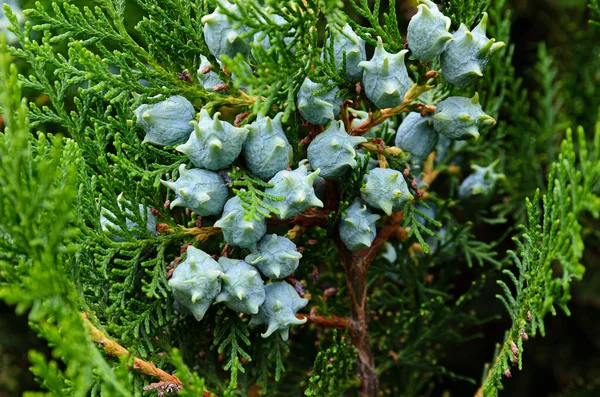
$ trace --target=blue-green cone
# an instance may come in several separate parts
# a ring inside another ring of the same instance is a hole
[[[201,20],[203,24],[204,38],[207,45],[212,54],[219,60],[223,54],[230,58],[234,58],[239,52],[245,56],[249,54],[250,48],[248,41],[240,36],[248,31],[248,27],[242,26],[234,28],[237,22],[224,13],[219,4],[213,13],[204,16]],[[232,4],[227,1],[222,1],[226,9],[239,14],[238,8],[236,4]]]
[[[219,119],[220,113],[216,112],[212,118],[204,108],[200,113],[200,118],[198,122],[193,121],[193,131],[186,143],[177,147],[178,151],[185,154],[197,167],[215,171],[227,167],[233,163],[242,151],[243,144],[248,134],[248,129],[245,127],[241,128],[235,127],[229,123]]]
[[[263,200],[268,204],[279,210],[277,216],[281,219],[287,219],[300,213],[310,207],[323,207],[323,202],[316,197],[313,186],[315,180],[319,174],[319,169],[309,174],[305,165],[300,165],[297,169],[290,171],[284,170],[277,173],[269,182],[274,187],[266,188],[264,192],[277,197],[284,197],[284,199],[279,201],[274,201],[267,199]]]
[[[487,167],[483,167],[476,165],[471,166],[474,172],[465,179],[460,186],[459,191],[459,199],[464,200],[471,199],[477,196],[485,199],[490,197],[494,190],[497,180],[506,178],[504,174],[498,174],[493,171],[497,163],[497,161]]]
[[[265,292],[264,283],[256,269],[245,262],[240,260],[233,260],[221,257],[219,263],[223,268],[225,272],[221,277],[222,283],[222,289],[220,294],[216,297],[215,302],[224,302],[228,308],[239,313],[257,314],[265,299]],[[236,262],[232,267],[231,265],[232,260]]]
[[[375,168],[363,177],[363,186],[361,189],[361,196],[369,206],[382,210],[389,216],[392,212],[401,210],[406,202],[413,200],[413,195],[409,192],[408,187],[401,172],[396,170],[385,168]]]
[[[355,147],[361,143],[367,142],[366,138],[358,136],[352,136],[346,133],[343,122],[334,120],[326,131],[318,135],[310,144],[307,152],[309,162],[314,169],[320,169],[320,176],[327,178],[335,178],[343,176],[346,172],[357,166]]]
[[[247,166],[253,174],[265,180],[272,178],[278,172],[285,169],[292,160],[292,155],[293,151],[283,130],[281,119],[284,113],[278,113],[273,119],[266,117],[262,117],[253,122],[249,127],[249,133],[245,143],[243,151],[246,161]]]
[[[433,117],[429,116],[423,117],[418,113],[412,112],[404,119],[397,132],[395,140],[395,145],[404,151],[410,152],[413,158],[420,160],[424,160],[435,148],[437,144],[439,135],[433,128]]]
[[[179,177],[175,182],[161,181],[163,185],[174,191],[178,197],[169,204],[171,209],[177,206],[188,208],[199,215],[204,216],[216,215],[222,212],[229,193],[224,181],[217,173],[199,169],[190,169],[189,171],[183,163],[179,168]]]
[[[335,64],[338,69],[342,68],[344,57],[344,51],[346,58],[346,77],[349,81],[354,82],[360,81],[363,75],[363,70],[358,64],[366,59],[365,42],[355,33],[349,24],[345,24],[342,31],[333,31],[332,35],[333,39],[333,49]],[[327,40],[324,52],[329,48],[331,40],[331,35]]]
[[[266,234],[266,223],[264,218],[259,213],[260,220],[254,219],[246,220],[244,216],[244,209],[242,205],[242,200],[237,196],[232,197],[234,198],[229,199],[225,205],[222,217],[213,225],[222,229],[223,235],[226,242],[230,245],[249,249],[252,251],[256,251],[256,243]]]
[[[405,54],[409,51],[403,50],[396,54],[391,54],[384,50],[381,38],[378,38],[378,44],[374,54],[370,61],[363,61],[358,64],[364,69],[363,80],[363,84],[366,95],[371,102],[377,107],[381,109],[396,107],[401,104],[411,85],[411,82],[404,62]]]
[[[450,41],[445,50],[440,56],[443,78],[450,83],[458,87],[465,87],[471,84],[478,78],[483,76],[483,72],[494,53],[506,45],[502,42],[495,43],[495,39],[488,39],[486,36],[486,30],[488,18],[487,13],[483,13],[483,17],[481,21],[473,31],[469,31],[465,25],[461,24],[459,28],[454,34],[454,40]]]
[[[359,251],[370,247],[376,235],[376,221],[381,217],[376,214],[372,214],[365,204],[357,197],[352,204],[348,208],[344,217],[340,220],[339,229],[340,238],[347,248],[352,251]]]
[[[215,71],[210,70],[206,73],[203,74],[202,71],[207,67],[212,65],[205,56],[201,55],[200,58],[201,62],[197,74],[198,79],[201,85],[208,91],[213,91],[214,87],[224,83]]]
[[[292,274],[299,267],[299,261],[302,256],[297,250],[295,244],[287,238],[271,234],[262,238],[258,245],[258,252],[248,255],[245,259],[246,262],[258,268],[263,275],[272,279],[277,279],[284,278]]]
[[[190,245],[187,249],[187,256],[186,260],[178,265],[168,283],[173,290],[173,295],[177,303],[190,311],[199,322],[202,319],[215,298],[221,292],[221,277],[223,273],[220,265],[206,253]]]
[[[196,112],[192,104],[185,98],[181,96],[172,96],[163,101],[153,104],[143,104],[136,108],[134,112],[136,116],[136,126],[145,131],[145,135],[143,143],[150,143],[161,146],[170,146],[178,144],[185,141],[193,130],[193,126],[189,124],[195,117]]]
[[[433,117],[434,121],[434,129],[448,138],[452,140],[466,140],[474,138],[478,139],[480,134],[479,129],[485,126],[493,126],[496,122],[492,117],[484,113],[480,104],[477,92],[473,98],[455,97],[448,97],[437,105],[435,113]]]
[[[448,31],[451,25],[451,20],[440,12],[436,4],[428,0],[419,0],[418,12],[410,19],[407,31],[407,38],[408,46],[411,51],[411,58],[426,62],[432,61],[443,52],[452,36]]]
[[[314,93],[323,88],[322,84],[312,82],[307,76],[300,88],[297,98],[297,107],[303,118],[311,124],[322,125],[326,124],[330,121],[335,119],[339,114],[343,98],[336,96],[340,89],[335,87],[331,90],[319,96],[313,96]]]
[[[252,316],[251,323],[254,326],[264,324],[268,325],[266,332],[260,335],[265,339],[278,330],[284,342],[289,338],[289,326],[303,324],[307,321],[306,319],[300,320],[295,317],[296,312],[304,307],[308,304],[308,300],[301,298],[292,286],[284,282],[271,283],[265,287],[266,299],[260,309],[258,314]]]

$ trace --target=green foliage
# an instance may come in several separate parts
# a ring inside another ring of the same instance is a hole
[[[226,393],[230,393],[238,387],[238,371],[244,373],[245,370],[241,362],[242,358],[251,362],[251,356],[244,350],[244,346],[250,346],[248,326],[242,322],[237,316],[228,312],[218,317],[216,324],[214,345],[218,347],[218,354],[225,352],[227,358],[223,369],[230,371],[230,382]]]
[[[261,116],[282,112],[296,163],[306,156],[306,144],[320,132],[319,127],[304,124],[296,111],[296,93],[306,77],[324,85],[323,92],[337,86],[343,99],[342,118],[350,132],[347,106],[370,110],[360,87],[346,81],[335,63],[332,46],[322,48],[326,35],[348,23],[372,47],[380,36],[388,52],[404,50],[402,15],[394,2],[356,0],[347,5],[338,0],[256,1],[235,0],[238,12],[225,11],[235,24],[247,27],[243,38],[268,38],[269,48],[253,43],[250,56],[216,59],[205,46],[202,17],[212,12],[220,1],[204,0],[97,0],[91,8],[76,2],[39,3],[25,13],[30,19],[21,30],[9,7],[4,7],[20,45],[2,48],[0,67],[0,111],[7,129],[0,136],[0,299],[16,307],[53,349],[53,357],[31,352],[32,371],[43,388],[54,395],[139,395],[152,380],[137,371],[128,372],[131,362],[109,358],[90,339],[81,312],[133,354],[179,377],[185,386],[180,395],[201,395],[205,389],[227,396],[246,395],[258,385],[264,395],[352,395],[358,386],[354,364],[360,356],[347,338],[322,330],[319,324],[295,327],[287,345],[278,335],[262,340],[259,329],[250,329],[246,316],[211,307],[200,324],[174,306],[167,280],[190,244],[216,256],[245,257],[246,250],[225,246],[211,220],[168,205],[174,194],[161,186],[160,180],[177,179],[179,166],[188,161],[172,148],[143,144],[132,109],[176,94],[185,96],[198,108],[222,112],[223,118],[242,126]],[[358,194],[371,157],[404,175],[416,200],[405,204],[401,217],[382,217],[379,226],[395,227],[365,276],[369,336],[382,392],[393,395],[434,395],[445,378],[475,383],[453,370],[446,360],[457,346],[477,337],[488,313],[475,305],[488,281],[497,283],[512,324],[482,385],[486,396],[496,394],[513,359],[511,341],[516,344],[521,365],[524,332],[545,334],[544,317],[560,308],[567,313],[571,282],[582,278],[583,214],[598,216],[597,178],[600,171],[600,123],[589,154],[583,129],[574,143],[569,131],[559,151],[565,125],[572,124],[577,106],[570,102],[579,78],[563,79],[563,62],[549,45],[539,44],[535,72],[521,77],[514,63],[509,1],[446,0],[441,5],[456,29],[461,22],[472,27],[486,10],[490,16],[489,36],[509,44],[490,61],[482,79],[462,90],[424,75],[427,70],[439,70],[439,63],[408,62],[411,76],[425,92],[404,111],[425,111],[450,95],[470,97],[478,91],[484,111],[500,121],[495,129],[482,130],[480,140],[451,143],[446,155],[431,155],[425,163],[414,162],[408,154],[389,146],[402,116],[395,112],[362,149],[369,152],[350,173],[323,186],[325,209],[301,215],[308,225],[270,218],[269,227],[292,238],[303,254],[301,266],[288,280],[301,297],[309,299],[311,314],[347,316],[352,282],[345,279],[335,241],[339,218]],[[263,200],[282,200],[263,191],[271,186],[244,168],[242,159],[220,173],[243,204],[247,221],[279,213]],[[457,190],[472,164],[488,164],[496,160],[507,178],[485,206],[458,199]],[[210,92],[197,82],[201,54],[227,86]],[[498,246],[510,244],[511,222],[528,221],[513,253],[502,255]],[[158,237],[146,230],[147,214],[139,205],[150,208],[160,224]],[[102,231],[99,214],[103,208],[111,212],[112,236]],[[550,167],[550,175],[543,199],[524,203],[545,181]],[[7,51],[24,65],[20,76],[8,64]],[[124,19],[135,8],[142,13],[133,30]],[[29,132],[33,128],[60,132],[69,138]],[[592,18],[600,20],[600,4],[591,1]],[[42,97],[21,100],[21,88]],[[373,109],[370,119],[382,116],[380,110]],[[330,346],[317,352],[315,346]]]
[[[333,339],[333,344],[329,349],[318,352],[312,371],[307,388],[304,393],[307,396],[339,396],[344,395],[349,388],[355,387],[358,381],[354,371],[354,364],[356,360],[356,352],[353,346],[349,345],[346,337],[343,336],[339,338],[334,330]]]
[[[394,1],[389,2],[389,12],[380,16],[381,6],[381,0],[375,0],[372,10],[367,0],[351,0],[350,3],[355,11],[369,23],[369,27],[362,26],[351,20],[348,21],[357,34],[370,45],[377,46],[377,36],[381,37],[384,43],[384,47],[386,51],[396,53],[403,49],[402,35],[399,30]]]
[[[579,148],[576,153],[571,131],[567,130],[567,136],[562,146],[558,161],[553,166],[549,178],[547,194],[542,197],[542,208],[538,206],[539,192],[532,201],[527,201],[528,224],[520,238],[516,239],[517,251],[509,253],[518,270],[518,276],[508,268],[503,271],[510,280],[514,291],[502,280],[497,281],[505,294],[498,296],[508,311],[512,321],[512,325],[483,384],[484,396],[496,396],[501,386],[501,379],[512,363],[518,361],[518,368],[522,369],[522,358],[524,333],[535,335],[539,331],[543,336],[546,332],[543,320],[547,313],[555,315],[557,307],[570,315],[566,304],[571,298],[570,291],[571,281],[580,279],[584,272],[581,262],[583,245],[578,218],[585,210],[597,215],[600,210],[600,198],[592,192],[600,174],[600,121],[596,128],[591,153],[588,153],[585,134],[581,127],[577,132]]]
[[[273,185],[265,182],[243,170],[236,170],[228,174],[236,188],[233,189],[234,193],[242,200],[245,213],[245,218],[249,220],[253,219],[262,220],[261,216],[270,218],[272,213],[279,214],[279,210],[268,204],[263,201],[264,198],[274,201],[280,201],[285,198],[281,196],[275,196],[265,192],[256,187],[265,188],[273,187]],[[237,187],[242,187],[243,190],[237,189]]]
[[[487,10],[490,5],[490,0],[442,0],[445,15],[449,16],[451,18],[454,28],[458,28],[460,23],[464,23],[469,29],[474,25],[476,20],[480,17],[481,13]]]
[[[0,139],[0,215],[0,298],[16,306],[19,313],[27,313],[31,327],[53,347],[53,355],[63,361],[64,367],[36,352],[29,353],[33,372],[50,392],[56,395],[85,395],[94,383],[100,384],[103,392],[115,395],[129,395],[129,379],[118,374],[91,342],[78,309],[80,304],[78,291],[71,277],[77,270],[70,265],[77,250],[78,223],[76,215],[78,169],[82,167],[83,160],[79,149],[73,141],[40,134],[35,139],[30,135],[26,104],[21,98],[21,88],[14,65],[9,69],[10,61],[3,41],[0,45],[0,90],[6,128]]]
[[[591,24],[598,26],[600,26],[600,1],[596,0],[590,0],[589,5],[590,8],[592,13],[592,18],[590,21]]]

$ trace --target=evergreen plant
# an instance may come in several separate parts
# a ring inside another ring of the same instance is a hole
[[[7,4],[2,8],[15,44],[0,43],[0,108],[4,126],[0,139],[0,298],[28,317],[31,328],[48,343],[53,355],[30,351],[31,369],[43,390],[51,395],[311,396],[427,396],[443,378],[476,382],[446,368],[443,362],[450,349],[472,338],[471,329],[485,321],[472,308],[485,289],[494,289],[511,322],[473,393],[493,397],[522,364],[527,339],[546,332],[544,318],[561,310],[569,314],[570,285],[584,275],[582,216],[599,216],[600,122],[593,133],[567,129],[560,147],[541,146],[542,136],[530,138],[514,108],[525,113],[527,102],[511,61],[510,23],[505,0],[418,1],[404,39],[393,0],[384,12],[381,0],[294,0],[97,0],[94,6],[81,6],[78,1],[40,2],[23,12],[26,22]],[[540,46],[538,69],[549,93],[538,120],[552,133],[557,125],[552,62]],[[143,15],[132,29],[124,19],[134,2]],[[482,231],[500,224],[506,232],[496,238]],[[548,167],[533,163],[540,150],[547,151]],[[23,93],[43,94],[44,101],[23,100]],[[465,273],[475,270],[477,276],[464,286]],[[597,0],[589,5],[599,15]]]

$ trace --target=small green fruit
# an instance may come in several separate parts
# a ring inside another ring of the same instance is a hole
[[[223,273],[220,265],[206,253],[190,245],[187,249],[187,256],[186,260],[178,265],[168,283],[173,290],[173,295],[177,303],[190,311],[199,322],[202,319],[215,298],[221,292],[221,277]]]
[[[258,252],[248,255],[245,259],[246,262],[258,268],[263,275],[272,279],[278,279],[287,277],[295,271],[299,265],[299,261],[302,256],[297,250],[295,244],[287,238],[272,234],[262,238],[258,245]]]
[[[212,119],[205,109],[201,109],[199,122],[193,121],[193,132],[186,143],[177,147],[178,151],[184,153],[197,167],[215,171],[227,167],[233,163],[242,151],[243,144],[248,134],[248,130],[246,127],[240,128],[236,127],[225,121],[219,119],[220,113],[216,112]]]
[[[396,107],[401,104],[411,85],[411,82],[404,61],[407,50],[403,50],[396,54],[391,54],[384,50],[381,38],[378,38],[378,44],[374,54],[370,61],[363,61],[358,64],[364,69],[363,84],[366,94],[370,101],[377,107],[381,109]]]
[[[450,83],[458,87],[465,87],[471,84],[478,78],[482,76],[492,55],[506,45],[502,42],[495,43],[495,39],[488,39],[486,36],[486,30],[488,18],[487,13],[483,13],[483,18],[473,31],[469,31],[465,25],[461,24],[458,30],[454,34],[454,40],[449,42],[445,50],[440,57],[443,77]]]
[[[406,202],[413,200],[413,195],[409,192],[408,187],[402,173],[396,170],[385,168],[375,168],[363,177],[363,186],[361,189],[361,196],[367,203],[371,207],[383,210],[389,216],[392,212],[401,210]]]
[[[346,172],[357,166],[355,147],[361,143],[367,142],[366,138],[358,136],[352,136],[345,132],[343,121],[333,121],[327,130],[316,137],[310,144],[307,152],[309,162],[314,169],[320,168],[320,176],[327,178],[335,178],[343,176]]]
[[[297,107],[300,113],[305,120],[312,124],[323,125],[336,118],[340,112],[340,107],[343,99],[336,96],[340,89],[335,87],[331,90],[321,95],[315,97],[314,93],[323,88],[322,84],[312,82],[309,78],[306,78],[299,90],[297,98]]]
[[[232,260],[227,258],[221,257],[218,262],[223,268],[225,272],[221,277],[222,283],[222,288],[221,292],[215,299],[216,302],[224,302],[228,308],[239,313],[257,314],[265,299],[265,294],[264,283],[256,269],[245,262],[240,260]],[[235,262],[232,267],[232,262]]]
[[[246,220],[244,214],[244,210],[241,199],[237,196],[232,197],[234,198],[229,199],[225,205],[222,217],[213,225],[222,229],[223,235],[226,242],[230,245],[249,249],[252,251],[256,251],[256,244],[265,234],[267,229],[265,219],[258,213],[259,219]]]
[[[451,97],[447,98],[438,104],[434,116],[434,129],[448,138],[452,140],[466,140],[474,138],[478,139],[480,134],[479,129],[485,126],[493,126],[496,122],[492,117],[484,113],[480,104],[477,92],[473,98],[455,97]]]
[[[432,61],[442,53],[450,41],[453,37],[448,31],[451,25],[451,20],[440,12],[436,4],[428,0],[419,0],[420,4],[417,12],[410,20],[407,31],[407,36],[408,46],[412,53],[412,58],[427,62]]]
[[[267,332],[260,334],[265,339],[278,330],[284,342],[289,338],[289,326],[303,324],[307,321],[306,319],[300,320],[295,317],[296,312],[308,304],[308,300],[301,298],[292,286],[284,282],[271,283],[265,287],[266,299],[260,309],[258,314],[252,316],[251,325],[255,325],[268,324]]]
[[[172,96],[163,101],[153,104],[144,104],[135,109],[136,121],[136,126],[144,130],[146,134],[142,143],[150,143],[161,146],[171,146],[185,141],[193,130],[193,127],[189,124],[195,117],[196,112],[192,104],[185,98],[181,96]]]
[[[217,215],[222,211],[228,196],[229,192],[222,177],[213,172],[199,169],[190,169],[189,171],[183,163],[179,168],[179,177],[175,182],[161,181],[163,185],[174,191],[178,197],[169,204],[171,209],[177,206],[188,208],[199,215],[204,216]]]
[[[280,213],[277,216],[281,219],[287,219],[300,213],[310,207],[323,207],[323,202],[316,197],[313,184],[320,171],[319,169],[309,174],[305,165],[300,165],[296,170],[290,171],[284,170],[277,173],[269,182],[273,187],[265,189],[265,192],[273,196],[284,197],[284,200],[276,201],[267,199],[263,200],[268,204],[278,209]]]
[[[370,247],[376,235],[376,222],[381,216],[372,213],[360,199],[356,198],[350,207],[348,207],[346,214],[341,220],[339,226],[339,233],[341,239],[349,250],[354,251],[362,250]]]

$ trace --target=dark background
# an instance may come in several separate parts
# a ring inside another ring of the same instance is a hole
[[[586,249],[583,260],[587,270],[583,281],[573,285],[570,318],[561,312],[555,317],[548,317],[546,321],[547,336],[534,338],[525,344],[523,371],[513,370],[513,378],[505,381],[503,396],[600,396],[600,260],[600,223],[591,217],[583,220]],[[538,43],[544,41],[558,68],[564,102],[562,111],[571,126],[583,125],[590,135],[600,106],[600,30],[589,27],[590,12],[584,0],[512,0],[511,4],[512,12],[512,30],[511,41],[516,45],[513,62],[527,89],[531,92],[537,91],[534,75]],[[27,352],[31,349],[48,351],[44,341],[38,340],[28,326],[26,317],[14,315],[14,309],[0,303],[0,397],[17,396],[28,390],[37,390],[37,385],[28,369]],[[480,380],[484,363],[491,361],[495,343],[502,341],[504,332],[509,326],[507,316],[503,314],[504,318],[486,323],[479,331],[483,337],[463,345],[454,346],[445,362],[449,370]],[[435,395],[458,396],[472,396],[478,387],[466,382],[449,381],[436,388]],[[484,316],[504,312],[494,295],[500,291],[491,283],[476,309]],[[409,19],[414,10],[410,1],[396,1],[402,17]],[[137,17],[134,11],[130,15],[133,22]]]

